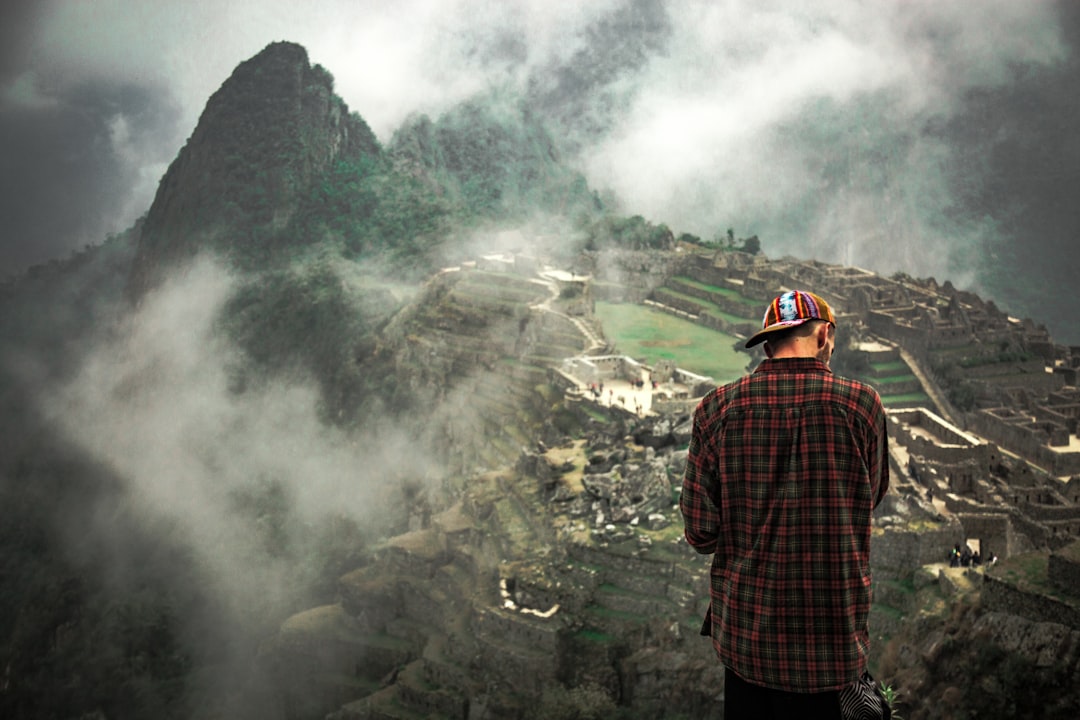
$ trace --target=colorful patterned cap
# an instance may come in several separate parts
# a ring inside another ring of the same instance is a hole
[[[783,293],[772,301],[766,311],[763,320],[763,328],[746,341],[745,347],[752,347],[768,339],[768,334],[792,328],[811,320],[824,320],[835,326],[835,317],[827,302],[816,294],[805,291],[794,290]]]

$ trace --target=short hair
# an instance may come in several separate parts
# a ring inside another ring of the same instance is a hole
[[[832,336],[835,332],[835,325],[827,320],[815,319],[789,329],[773,332],[764,342],[769,344],[773,349],[784,346],[799,337],[808,337],[814,334],[821,323],[825,323],[829,325],[829,332]]]

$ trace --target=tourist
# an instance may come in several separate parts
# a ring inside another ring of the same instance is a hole
[[[687,542],[701,554],[712,554],[711,601],[701,634],[709,636],[725,669],[724,718],[847,718],[852,708],[872,708],[872,714],[857,717],[888,717],[887,707],[866,670],[869,651],[868,619],[871,602],[870,540],[872,511],[890,487],[885,416],[878,393],[864,383],[834,376],[828,366],[835,343],[835,317],[825,300],[810,292],[789,291],[776,298],[766,311],[762,329],[745,342],[748,348],[763,342],[767,358],[751,374],[708,393],[696,408],[680,502]]]
[[[956,544],[950,552],[949,557],[949,561],[950,567],[959,567],[960,565],[961,552],[959,544]]]

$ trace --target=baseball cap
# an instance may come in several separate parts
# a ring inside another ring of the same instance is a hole
[[[824,320],[835,326],[835,317],[827,302],[818,295],[807,291],[793,290],[781,294],[770,303],[763,318],[763,327],[746,341],[745,347],[752,347],[766,340],[770,333],[790,329],[811,320]]]

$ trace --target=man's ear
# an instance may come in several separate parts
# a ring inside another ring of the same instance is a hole
[[[766,340],[763,345],[763,348],[767,358],[772,358],[775,352],[770,342]]]
[[[815,334],[817,342],[817,346],[819,350],[823,348],[827,345],[829,337],[829,330],[830,326],[828,322],[819,323],[819,324],[815,331]]]

